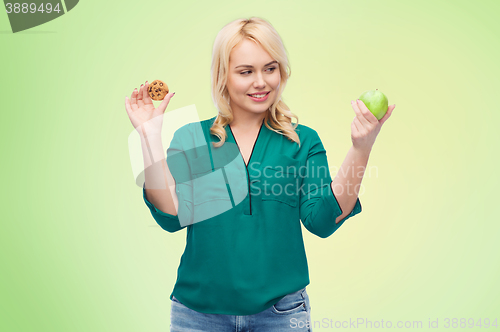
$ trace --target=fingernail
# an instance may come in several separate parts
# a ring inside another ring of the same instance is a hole
[[[175,92],[172,94],[175,95]]]

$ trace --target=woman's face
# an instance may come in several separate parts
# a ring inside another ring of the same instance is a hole
[[[234,113],[248,112],[255,113],[265,113],[276,100],[280,82],[280,73],[278,63],[258,44],[248,39],[244,39],[231,50],[229,61],[229,69],[227,85],[226,85],[230,98],[230,105]],[[262,98],[249,96],[252,94],[267,94]]]

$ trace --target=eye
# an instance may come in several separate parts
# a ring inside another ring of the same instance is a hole
[[[275,67],[266,68],[271,71],[269,72],[275,72],[273,71],[277,68]],[[245,72],[242,72],[239,74],[246,75],[247,73],[251,73],[251,71],[243,71]]]

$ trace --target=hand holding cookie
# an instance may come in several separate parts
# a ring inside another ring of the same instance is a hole
[[[125,104],[127,113],[134,127],[139,133],[145,137],[149,135],[160,135],[163,121],[163,115],[170,100],[175,93],[169,93],[168,87],[163,81],[155,80],[156,84],[151,85],[147,82],[143,85],[141,85],[140,90],[134,89],[130,98],[126,97]],[[155,108],[151,99],[156,100],[162,100],[162,103],[156,108]]]

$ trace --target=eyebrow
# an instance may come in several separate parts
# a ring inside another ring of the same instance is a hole
[[[240,65],[234,68],[244,67],[253,68],[253,66],[249,65]],[[270,62],[265,65],[266,66],[270,65],[274,63],[279,63],[275,60],[271,62]]]

